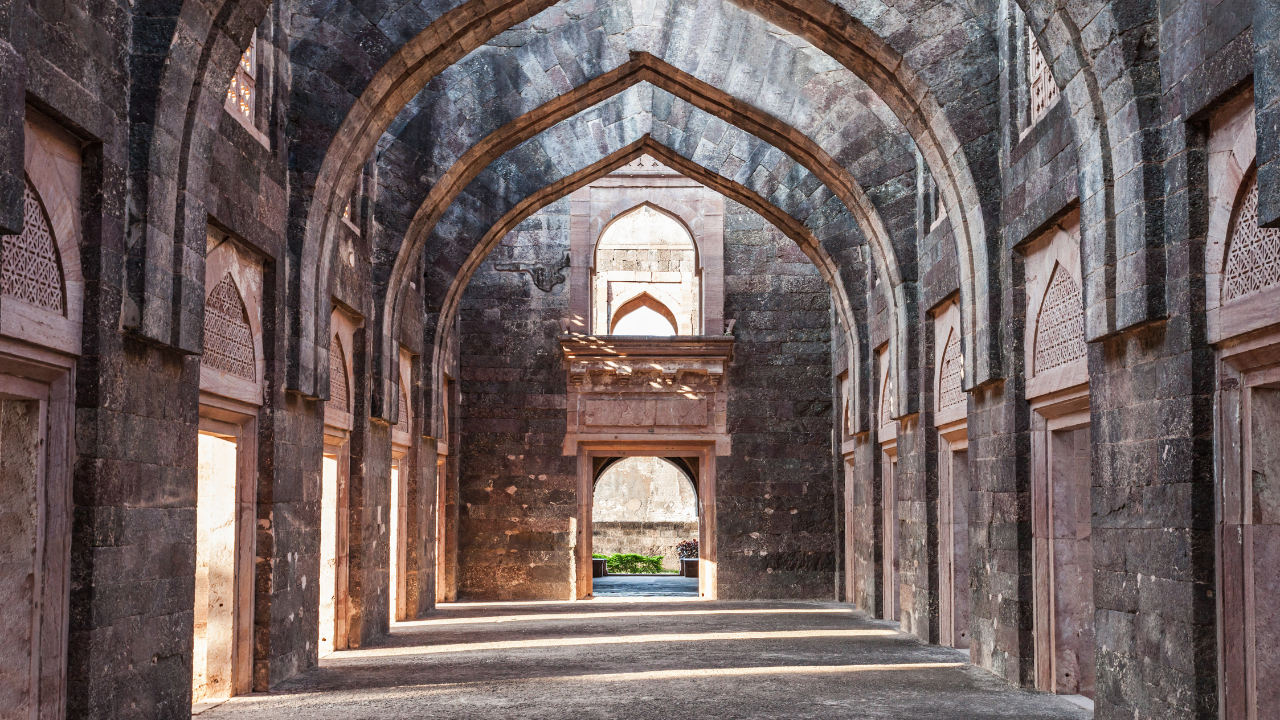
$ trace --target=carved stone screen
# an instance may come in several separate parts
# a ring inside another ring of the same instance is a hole
[[[1050,68],[1043,55],[1034,35],[1028,27],[1028,79],[1030,87],[1030,100],[1031,120],[1032,124],[1038,122],[1047,112],[1058,96],[1059,91]]]
[[[1060,266],[1055,268],[1039,314],[1035,335],[1034,372],[1038,374],[1067,364],[1084,357],[1086,353],[1084,338],[1082,301],[1078,287],[1072,278]]]
[[[399,410],[397,427],[408,433],[410,420],[406,393],[403,386],[399,386]]]
[[[251,40],[249,45],[242,54],[227,92],[227,107],[247,119],[253,120],[255,106],[254,99],[256,80],[256,34]]]
[[[1258,224],[1258,187],[1255,175],[1250,184],[1237,212],[1224,269],[1222,299],[1223,303],[1251,294],[1280,283],[1280,229],[1259,229]]]
[[[963,368],[963,358],[960,351],[960,343],[957,332],[953,330],[950,334],[944,350],[939,385],[939,407],[945,408],[964,403],[964,396],[962,390]]]
[[[890,378],[885,381],[881,399],[880,425],[890,424],[893,420],[893,409],[896,403],[893,380]]]
[[[244,303],[229,272],[211,292],[206,302],[204,328],[205,351],[202,362],[208,366],[237,376],[256,381],[252,331]]]
[[[350,396],[346,368],[346,360],[344,350],[340,339],[336,334],[332,340],[329,354],[330,376],[330,398],[329,402],[345,412],[350,412],[349,401]]]
[[[7,235],[3,237],[3,255],[0,289],[4,296],[16,298],[60,314],[65,312],[63,281],[56,244],[47,215],[34,188],[27,181],[24,192],[24,226],[21,235]]]

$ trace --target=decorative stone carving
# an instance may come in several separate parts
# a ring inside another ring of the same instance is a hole
[[[330,397],[329,402],[344,412],[350,412],[350,394],[345,353],[340,337],[335,334],[332,339],[329,356],[330,372]]]
[[[256,33],[241,56],[227,93],[226,106],[230,112],[237,113],[245,119],[252,121],[254,114],[254,98],[256,82]]]
[[[881,398],[880,419],[880,425],[886,425],[893,422],[893,409],[896,404],[896,399],[893,378],[887,378],[885,382]]]
[[[939,407],[946,408],[963,404],[965,400],[962,388],[963,372],[963,357],[960,351],[960,341],[957,333],[952,331],[949,337],[944,350],[939,385]]]
[[[24,190],[24,225],[21,235],[3,235],[3,257],[0,290],[5,297],[13,297],[60,314],[65,314],[64,286],[59,255],[48,217],[37,193],[28,180]]]
[[[1033,32],[1028,26],[1028,74],[1031,122],[1033,125],[1042,119],[1055,102],[1059,94],[1059,89],[1052,75],[1051,68],[1046,61]]]
[[[566,251],[561,260],[554,263],[517,262],[498,264],[494,266],[495,270],[507,272],[524,272],[529,274],[533,281],[535,286],[544,292],[551,292],[556,286],[566,282],[567,278],[564,272],[570,265],[570,254]]]
[[[665,165],[648,154],[643,154],[615,172],[619,174],[677,174]]]
[[[1084,357],[1086,353],[1083,322],[1083,305],[1078,286],[1061,266],[1057,266],[1054,270],[1040,310],[1035,333],[1034,372],[1038,374],[1067,364]]]
[[[409,432],[409,422],[410,424],[409,410],[406,393],[403,385],[399,385],[399,397],[398,401],[399,409],[397,428],[405,432]]]
[[[1223,278],[1222,303],[1227,302],[1262,290],[1280,283],[1280,229],[1259,229],[1258,224],[1258,188],[1256,176],[1250,180],[1248,188],[1237,211],[1228,249]]]
[[[228,272],[209,295],[206,301],[204,328],[205,349],[202,362],[209,367],[256,382],[253,342],[253,336],[244,302]]]
[[[565,335],[560,338],[569,376],[568,401],[569,415],[565,454],[574,454],[579,441],[595,439],[627,440],[631,439],[679,441],[715,439],[719,455],[728,451],[727,416],[727,389],[723,380],[732,356],[734,341],[730,336],[681,336],[665,339],[625,336],[596,337],[583,335]]]

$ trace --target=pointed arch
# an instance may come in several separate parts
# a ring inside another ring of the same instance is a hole
[[[638,294],[615,309],[610,320],[610,334],[614,333],[620,321],[632,313],[642,308],[647,308],[655,312],[671,324],[673,334],[679,334],[678,330],[679,326],[675,315],[670,308],[645,290]]]
[[[1222,305],[1280,284],[1280,229],[1260,228],[1258,221],[1258,209],[1259,191],[1255,166],[1245,182],[1236,206],[1222,271]]]
[[[479,266],[502,238],[522,221],[558,198],[563,197],[645,154],[649,154],[678,172],[744,205],[761,216],[794,242],[816,266],[824,281],[831,290],[836,316],[860,349],[863,345],[858,329],[865,326],[865,308],[850,301],[851,296],[858,297],[863,292],[857,276],[843,277],[838,265],[811,230],[752,189],[706,168],[684,157],[648,134],[590,165],[552,182],[515,203],[479,240],[453,274],[447,286],[439,288],[439,297],[429,301],[438,307],[432,343],[432,396],[439,399],[443,390],[443,371],[462,294]],[[443,428],[442,405],[437,399],[431,406],[431,428]],[[849,293],[846,282],[854,289]]]
[[[253,381],[257,381],[256,363],[253,344],[253,335],[246,307],[239,289],[229,271],[208,294],[205,305],[204,330],[204,352],[202,363],[212,368]]]
[[[397,384],[399,390],[398,405],[398,421],[396,426],[400,431],[408,433],[410,430],[410,412],[407,398],[408,394],[403,381]]]
[[[1083,304],[1079,286],[1061,263],[1055,263],[1053,271],[1040,305],[1034,339],[1034,374],[1040,374],[1083,358],[1086,353]]]
[[[880,426],[888,425],[892,423],[894,418],[894,411],[896,404],[896,397],[893,373],[891,372],[885,372],[882,378],[882,387],[880,395],[880,409],[878,414]],[[887,367],[892,369],[892,362],[890,361]]]
[[[330,396],[328,402],[344,412],[350,413],[350,384],[347,369],[347,356],[341,338],[338,333],[333,333],[330,346],[329,359]]]
[[[650,200],[645,200],[613,215],[596,234],[596,241],[592,249],[592,267],[596,267],[596,260],[599,251],[605,244],[606,240],[614,226],[637,213],[648,210],[654,212],[675,224],[683,233],[683,238],[688,249],[694,251],[696,264],[700,255],[700,251],[693,228],[677,213],[666,209]],[[612,208],[604,212],[611,212]]]
[[[0,265],[0,294],[27,302],[43,309],[65,316],[66,310],[65,283],[57,242],[48,213],[40,196],[29,176],[24,176],[24,221],[21,235],[3,235],[3,261]]]
[[[963,389],[963,361],[959,333],[954,327],[949,330],[948,338],[944,346],[938,381],[938,408],[943,409],[963,404],[965,400]]]

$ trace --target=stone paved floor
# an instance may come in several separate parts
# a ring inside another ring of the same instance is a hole
[[[611,575],[593,580],[593,595],[598,598],[613,597],[650,597],[657,596],[680,597],[695,597],[699,595],[697,578],[689,578],[676,575]]]
[[[336,653],[323,659],[319,668],[278,686],[272,693],[239,697],[202,713],[202,720],[258,720],[422,718],[573,720],[583,719],[670,720],[725,718],[964,720],[983,718],[1083,720],[1091,714],[1061,698],[1013,688],[986,672],[967,665],[964,653],[925,644],[839,604],[794,602],[742,603],[673,599],[659,602],[618,598],[569,603],[469,603],[444,606],[425,620],[397,624],[391,636],[374,647]]]

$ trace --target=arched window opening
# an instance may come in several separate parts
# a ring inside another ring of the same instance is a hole
[[[350,412],[349,385],[346,367],[346,358],[341,338],[335,334],[332,341],[330,351],[330,401],[336,407],[344,412]]]
[[[1224,304],[1280,284],[1280,229],[1260,229],[1258,221],[1258,186],[1256,175],[1249,181],[1237,211],[1223,272],[1222,300]]]
[[[620,306],[614,314],[610,333],[617,335],[642,336],[664,336],[677,335],[678,322],[674,314],[662,303],[646,293],[645,292]]]
[[[701,281],[693,237],[680,221],[649,204],[643,204],[615,218],[602,232],[596,246],[592,297],[595,332],[636,335],[688,335],[702,332]]]
[[[248,46],[241,55],[227,93],[226,103],[228,111],[252,124],[255,112],[256,72],[257,59],[256,54],[256,32]]]
[[[1034,360],[1034,372],[1038,374],[1067,364],[1084,357],[1086,353],[1083,322],[1083,305],[1078,286],[1061,266],[1057,266],[1048,285],[1039,315],[1035,337]]]

